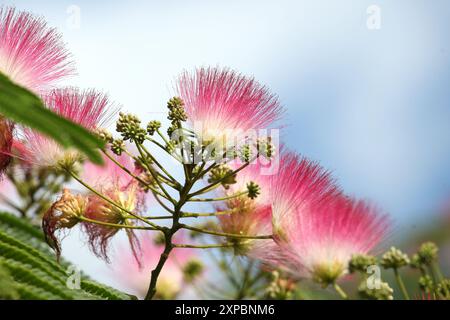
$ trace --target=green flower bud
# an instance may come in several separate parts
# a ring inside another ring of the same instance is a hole
[[[410,266],[415,269],[422,269],[423,267],[421,260],[418,254],[416,253],[417,254],[413,254],[412,258],[411,256]]]
[[[440,296],[446,299],[450,299],[450,279],[443,279],[442,281],[438,283],[436,290],[436,293]]]
[[[252,181],[250,181],[247,185],[248,194],[247,196],[251,199],[255,199],[260,193],[260,188],[257,184]]]
[[[161,122],[160,121],[152,120],[154,121],[150,121],[147,126],[147,130],[148,134],[152,136],[161,126]]]
[[[431,293],[433,290],[433,282],[432,278],[428,275],[426,275],[420,277],[418,282],[421,289],[428,293]]]
[[[432,264],[433,262],[437,260],[438,256],[438,248],[436,244],[432,242],[426,242],[421,245],[417,253],[420,260],[421,264],[428,266]]]
[[[397,269],[407,265],[411,262],[410,261],[407,255],[394,247],[391,247],[390,250],[385,253],[382,257],[381,264],[384,268],[388,269],[390,268]]]
[[[172,121],[172,123],[174,123],[187,120],[187,115],[184,108],[184,103],[181,98],[177,97],[174,97],[168,101],[167,108],[168,106],[169,112],[168,119]]]
[[[163,246],[165,243],[165,235],[162,233],[157,233],[153,239],[154,244],[159,246]]]
[[[377,259],[373,256],[361,254],[354,254],[356,255],[352,255],[352,257],[349,263],[349,272],[352,273],[357,272],[366,273],[367,268],[372,265],[376,265],[377,261]]]
[[[95,131],[95,132],[100,139],[107,143],[110,143],[113,139],[113,138],[110,132],[107,130],[103,128],[97,128]]]
[[[258,140],[257,144],[257,148],[259,153],[259,155],[261,155],[268,159],[271,159],[274,155],[275,151],[275,147],[271,142],[271,137],[266,138],[268,139],[262,139]]]
[[[196,259],[191,259],[184,265],[183,270],[184,280],[189,283],[193,282],[203,271],[204,269],[202,262]]]
[[[250,162],[250,161],[252,157],[252,150],[250,145],[246,144],[241,147],[239,156],[241,161],[246,163]]]
[[[125,149],[125,144],[123,140],[121,139],[116,139],[111,142],[111,146],[110,147],[112,152],[117,155],[120,156]]]
[[[135,115],[129,114],[119,113],[119,119],[116,124],[116,131],[120,133],[125,141],[129,140],[133,140],[141,144],[144,142],[146,134],[146,130],[140,127],[141,122]]]
[[[381,300],[393,300],[393,290],[389,285],[387,282],[380,281],[378,288],[374,288],[370,289],[367,286],[367,281],[365,280],[359,285],[358,290],[358,292],[361,297],[366,299]]]
[[[225,165],[219,165],[219,166],[211,170],[209,179],[208,180],[209,183],[214,183],[221,180],[221,184],[225,189],[229,189],[229,186],[236,183],[236,174],[230,174],[234,171]],[[225,176],[230,175],[227,177]]]

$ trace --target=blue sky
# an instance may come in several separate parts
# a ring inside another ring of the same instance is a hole
[[[447,37],[450,26],[450,2],[444,0],[424,1],[420,0],[274,1],[73,1],[1,1],[41,15],[60,30],[77,63],[79,75],[66,83],[86,87],[95,87],[105,91],[126,110],[139,114],[146,120],[160,116],[166,101],[171,95],[173,78],[183,70],[203,65],[219,65],[232,67],[256,78],[277,93],[288,112],[286,119],[288,125],[282,134],[284,141],[291,149],[319,161],[333,172],[348,193],[373,200],[391,214],[400,230],[409,231],[416,224],[433,218],[432,213],[437,211],[450,196],[450,45]],[[381,10],[380,29],[371,30],[366,26],[369,5],[377,5]],[[80,27],[74,29],[68,8],[73,5],[80,9]]]

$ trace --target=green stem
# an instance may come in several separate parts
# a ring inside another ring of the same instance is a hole
[[[203,245],[199,245],[181,244],[173,244],[173,247],[176,248],[195,248],[199,249],[218,248],[223,248],[232,247],[235,245],[231,243],[225,243],[223,244],[219,244]]]
[[[212,235],[219,236],[242,239],[273,239],[273,235],[268,235],[254,236],[237,234],[218,232],[194,227],[182,224],[180,224],[180,228],[188,229],[189,230]]]
[[[334,281],[333,286],[336,291],[340,296],[342,299],[347,300],[348,298],[348,296],[342,288],[335,282]]]
[[[169,155],[174,158],[174,159],[180,163],[182,163],[182,162],[178,157],[167,150],[167,148],[162,145],[162,144],[155,140],[147,137],[146,139],[151,142],[153,143],[163,150]]]
[[[193,202],[207,202],[220,201],[224,201],[232,199],[248,194],[248,191],[243,191],[232,195],[223,197],[215,198],[189,198],[188,201]]]
[[[155,181],[158,185],[161,190],[164,194],[166,199],[167,199],[173,203],[175,203],[175,201],[169,194],[163,186],[159,180],[158,177],[154,171],[154,169],[145,161],[145,157],[142,150],[140,145],[137,143],[135,143],[136,146],[142,158],[142,160],[150,173]]]
[[[181,212],[180,218],[190,218],[207,217],[225,215],[231,214],[237,211],[236,209],[230,209],[232,210],[227,210],[209,213],[199,213]],[[143,216],[144,219],[155,220],[173,219],[173,215],[168,215],[164,216]]]
[[[220,179],[209,185],[189,195],[188,198],[196,196],[207,192],[211,190],[216,186],[220,185],[222,181],[223,181],[234,175],[238,173],[250,164],[250,162],[247,162],[239,168],[225,175]]]
[[[146,182],[139,177],[135,175],[129,170],[125,167],[122,165],[110,155],[105,151],[103,151],[104,154],[119,167],[126,172],[131,176],[151,190],[153,194],[158,195],[170,201],[167,197],[156,189],[150,184]],[[125,153],[132,158],[132,159],[137,160],[133,155],[127,152]]]
[[[442,279],[444,278],[439,266],[437,262],[432,262],[431,266],[433,271],[433,273],[435,273],[438,280],[440,281],[444,280]]]
[[[183,212],[181,217],[183,218],[194,217],[194,218],[201,217],[207,217],[225,215],[234,213],[239,210],[237,209],[229,209],[231,210],[226,210],[208,213],[199,213]]]
[[[403,295],[406,300],[410,300],[410,298],[403,281],[399,273],[397,268],[394,268],[394,272],[396,281]]]
[[[140,145],[141,148],[162,171],[167,177],[164,177],[169,180],[175,184],[179,187],[179,184],[175,178],[160,164],[157,160],[147,149],[144,145]]]
[[[117,224],[105,222],[100,221],[88,218],[81,216],[83,217],[79,217],[79,220],[104,226],[122,229],[129,229],[148,230],[158,230],[152,227],[134,226]]]

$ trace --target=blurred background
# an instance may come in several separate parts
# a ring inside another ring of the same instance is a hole
[[[423,234],[442,226],[443,216],[450,205],[450,30],[450,3],[445,0],[427,1],[423,0],[267,1],[258,0],[240,1],[81,1],[1,1],[9,5],[41,15],[62,33],[77,65],[78,75],[63,84],[84,87],[93,87],[106,91],[122,109],[140,115],[144,121],[163,117],[166,101],[173,95],[173,79],[183,70],[205,65],[227,66],[253,76],[277,94],[287,110],[286,125],[282,132],[282,139],[288,147],[317,161],[332,171],[347,193],[375,201],[390,214],[395,222],[393,243],[404,242],[413,234]],[[114,284],[103,263],[92,256],[84,247],[77,232],[73,232],[64,243],[63,255],[99,280]],[[450,233],[448,223],[444,232]]]

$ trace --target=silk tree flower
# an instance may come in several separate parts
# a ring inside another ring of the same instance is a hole
[[[262,175],[262,163],[251,164],[246,168],[239,172],[236,178],[237,182],[226,191],[226,196],[244,190],[247,184],[252,181],[260,186],[260,194],[253,200],[246,197],[242,197],[226,202],[226,207],[237,211],[225,216],[219,216],[220,224],[224,232],[254,235],[268,235],[276,232],[280,237],[281,230],[292,227],[286,224],[280,229],[279,219],[288,220],[293,209],[297,206],[307,208],[317,203],[323,203],[333,199],[337,195],[341,193],[330,174],[317,164],[282,148],[278,156],[279,170],[275,175]],[[247,244],[243,252],[251,257],[260,259],[265,263],[279,265],[279,249],[272,240],[248,240],[242,243]],[[234,167],[239,166],[233,163]]]
[[[48,27],[45,21],[26,12],[17,11],[13,8],[7,7],[0,7],[0,71],[16,83],[39,94],[48,89],[59,80],[64,78],[74,73],[73,65],[57,31]],[[4,170],[11,161],[11,149],[13,141],[14,124],[0,115],[0,172]]]
[[[67,189],[64,189],[62,194],[58,200],[50,207],[44,215],[42,221],[42,228],[44,231],[45,238],[50,247],[54,249],[58,259],[61,253],[61,249],[59,237],[59,233],[66,229],[70,229],[76,225],[79,221],[79,217],[84,216],[88,202],[88,198],[81,195],[75,195]]]
[[[144,298],[148,289],[150,280],[149,274],[156,266],[165,246],[158,244],[156,240],[149,232],[139,233],[138,237],[141,247],[140,265],[126,246],[118,247],[118,253],[114,260],[112,265],[113,271],[119,281],[122,290],[135,295],[140,298]],[[196,261],[195,249],[183,248],[175,248],[171,253],[159,276],[156,288],[156,297],[160,299],[175,299],[188,282],[184,274],[183,269],[192,261]],[[183,234],[177,233],[176,238],[176,243],[182,243],[184,238],[189,238]]]
[[[388,228],[388,220],[386,216],[381,214],[376,207],[364,201],[357,201],[345,196],[329,173],[316,163],[290,152],[281,155],[279,173],[271,177],[271,191],[274,239],[278,246],[279,256],[265,254],[261,255],[262,260],[285,269],[296,277],[312,278],[326,286],[332,283],[342,276],[347,272],[347,266],[353,254],[367,254],[381,242]]]
[[[105,166],[99,166],[89,163],[84,166],[83,180],[92,186],[104,196],[118,204],[120,208],[110,203],[94,193],[89,193],[87,197],[89,199],[84,216],[90,219],[102,222],[111,223],[118,225],[134,225],[131,221],[129,211],[137,214],[144,209],[145,193],[137,181],[108,158],[104,157]],[[88,242],[92,252],[104,260],[109,261],[108,255],[108,251],[110,240],[119,230],[118,228],[106,226],[88,222],[82,224],[85,232],[88,237]],[[122,166],[137,175],[140,170],[136,169],[128,156],[122,155],[113,158]],[[139,255],[139,241],[130,229],[125,229],[132,250],[137,260]]]
[[[252,130],[265,129],[274,124],[281,117],[282,109],[276,96],[270,93],[268,89],[257,82],[252,78],[246,77],[232,70],[211,67],[196,69],[194,73],[184,72],[177,81],[177,93],[184,103],[184,107],[189,122],[196,134],[200,136],[204,143],[214,142],[220,145],[227,146],[243,135]]]
[[[62,89],[57,89],[44,96],[44,101],[47,107],[61,116],[70,120],[92,131],[101,126],[108,120],[110,114],[114,111],[114,107],[110,104],[106,95],[92,90],[81,90],[74,88],[66,88]],[[82,160],[82,155],[77,151],[73,149],[65,149],[52,139],[35,131],[28,129],[24,129],[24,144],[28,152],[27,159],[29,162],[42,167],[56,167],[61,166],[70,167],[74,165],[77,161]]]
[[[357,201],[339,194],[334,201],[321,202],[308,207],[299,206],[292,208],[289,215],[284,214],[280,222],[280,228],[284,232],[275,236],[275,240],[279,246],[282,254],[280,263],[295,277],[302,278],[310,278],[326,287],[348,273],[347,266],[353,254],[367,254],[381,243],[386,235],[389,225],[386,215],[381,214],[375,206],[364,201]]]
[[[125,226],[134,224],[127,219],[129,215],[125,210],[138,213],[142,208],[144,193],[134,179],[121,169],[111,160],[105,156],[104,160],[105,164],[101,167],[90,163],[85,164],[83,175],[82,179],[104,196],[118,204],[120,208],[111,204],[96,194],[91,192],[87,194],[77,195],[65,189],[61,196],[44,215],[42,225],[46,236],[46,240],[59,256],[61,251],[59,235],[63,230],[70,229],[80,223],[87,236],[89,246],[92,252],[108,262],[108,251],[110,240],[120,229],[121,225]],[[126,229],[132,252],[138,257],[139,245],[137,239],[130,229]],[[119,157],[115,156],[116,161],[133,172],[133,165],[127,157],[123,156]],[[101,223],[111,223],[119,226],[111,227],[83,220],[83,218],[97,221]]]
[[[270,176],[270,200],[272,205],[274,233],[280,236],[289,228],[294,226],[289,224],[290,218],[295,216],[295,210],[310,212],[312,207],[316,207],[320,204],[324,204],[334,201],[342,192],[331,174],[317,163],[290,151],[281,152],[279,169],[277,173]]]
[[[253,236],[272,234],[272,214],[270,192],[270,176],[261,175],[261,163],[253,163],[248,166],[237,174],[235,183],[228,186],[222,193],[223,196],[230,196],[247,190],[247,185],[252,182],[256,183],[260,189],[260,193],[254,200],[245,195],[225,201],[224,204],[216,206],[217,211],[230,211],[229,214],[218,215],[219,225],[222,231],[228,233]],[[241,254],[255,256],[259,256],[260,250],[264,252],[271,251],[276,249],[275,243],[271,240],[241,239],[236,239],[230,238],[229,241],[235,242],[235,247],[236,253]],[[236,169],[243,164],[233,163],[230,168]]]
[[[57,81],[74,73],[73,63],[69,60],[69,55],[56,30],[48,27],[45,21],[26,12],[18,11],[16,9],[7,7],[0,7],[0,72],[9,77],[12,81],[37,93],[40,93],[51,88]]]

